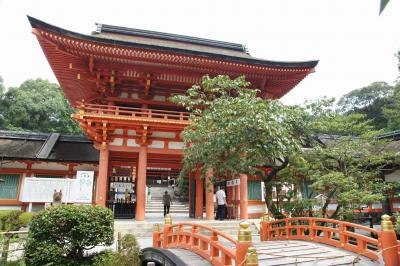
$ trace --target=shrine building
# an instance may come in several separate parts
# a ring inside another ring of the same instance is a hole
[[[140,221],[145,219],[146,184],[150,184],[158,177],[176,178],[182,166],[182,151],[184,143],[181,137],[182,130],[190,123],[189,114],[185,109],[168,101],[169,96],[183,93],[194,84],[200,83],[203,76],[229,75],[232,79],[244,74],[253,88],[259,88],[259,97],[278,99],[287,93],[313,71],[318,61],[292,62],[271,61],[252,57],[244,45],[240,44],[159,32],[101,24],[97,24],[96,30],[89,35],[72,32],[46,23],[32,17],[28,17],[33,33],[37,39],[70,105],[77,109],[73,117],[78,122],[89,140],[81,141],[85,146],[90,140],[99,155],[84,159],[83,163],[92,165],[94,157],[97,161],[96,165],[94,185],[94,204],[106,206],[115,201],[116,190],[112,183],[127,183],[131,199],[135,197],[135,203],[132,209],[136,220]],[[240,185],[235,185],[236,179],[228,183],[228,203],[235,205],[241,218],[254,217],[261,214],[265,205],[260,198],[249,198],[252,189],[260,187],[260,181],[241,174]],[[189,211],[195,218],[203,218],[203,206],[205,206],[207,219],[213,219],[212,191],[205,190],[203,180],[197,176],[189,176]],[[68,167],[71,172],[76,165],[76,163]],[[75,149],[76,144],[64,148]],[[236,194],[236,200],[231,198],[231,194]]]

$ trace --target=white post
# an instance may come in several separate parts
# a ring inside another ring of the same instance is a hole
[[[28,208],[28,212],[32,212],[32,202],[29,202]]]

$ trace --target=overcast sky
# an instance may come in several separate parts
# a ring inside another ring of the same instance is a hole
[[[315,71],[283,98],[284,103],[300,103],[307,99],[312,99],[324,96],[339,97],[353,89],[360,88],[376,81],[385,81],[392,84],[399,75],[395,54],[400,48],[400,0],[391,0],[384,12],[379,16],[379,0],[278,0],[244,1],[224,0],[178,1],[168,0],[152,1],[148,0],[102,1],[76,0],[60,1],[44,1],[0,0],[0,25],[1,29],[0,50],[0,75],[4,80],[6,87],[17,86],[26,79],[42,77],[57,82],[42,52],[26,18],[27,14],[54,25],[77,32],[88,34],[95,29],[94,22],[180,34],[246,44],[251,54],[264,59],[292,61],[307,60],[321,60]]]

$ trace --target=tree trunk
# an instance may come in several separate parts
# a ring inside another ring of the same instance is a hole
[[[273,200],[272,195],[273,188],[272,183],[273,178],[275,177],[277,173],[286,167],[288,166],[289,160],[288,158],[284,158],[284,160],[280,166],[276,166],[272,167],[272,169],[268,174],[263,176],[262,179],[264,183],[265,187],[265,202],[268,209],[276,219],[282,219],[286,217],[279,211],[279,210]]]

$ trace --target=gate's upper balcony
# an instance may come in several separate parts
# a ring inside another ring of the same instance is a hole
[[[79,107],[80,109],[78,113],[72,115],[72,117],[81,122],[87,122],[91,123],[96,122],[104,123],[105,122],[115,124],[123,125],[125,124],[131,126],[136,124],[141,125],[146,124],[150,126],[161,125],[167,126],[168,125],[175,128],[182,128],[190,124],[189,117],[191,113],[164,110],[160,110],[141,108],[136,108],[107,105],[93,104],[79,103]]]

